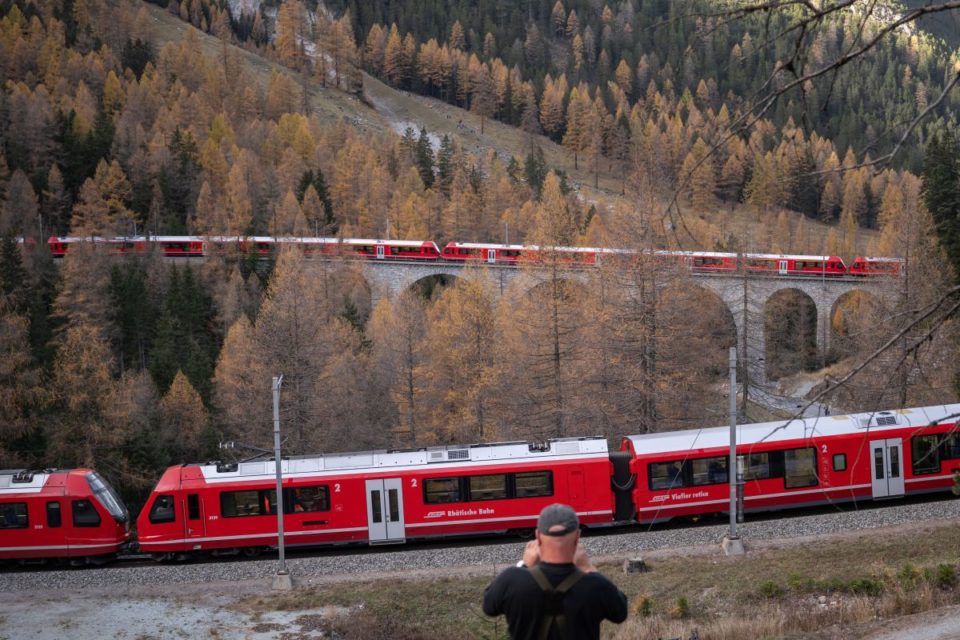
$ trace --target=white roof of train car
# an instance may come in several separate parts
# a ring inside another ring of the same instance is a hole
[[[310,474],[320,474],[348,471],[376,471],[395,470],[401,467],[424,467],[441,463],[450,463],[486,465],[542,459],[608,457],[607,440],[602,437],[552,439],[543,444],[529,443],[524,441],[473,445],[424,448],[394,451],[376,451],[328,454],[317,456],[282,459],[282,471],[283,475]],[[271,459],[238,463],[236,470],[217,470],[223,465],[211,464],[200,465],[204,478],[208,480],[253,480],[265,477],[272,477],[275,472],[275,462]]]

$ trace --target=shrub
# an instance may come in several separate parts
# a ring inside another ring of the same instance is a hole
[[[908,563],[899,570],[896,577],[898,582],[905,591],[913,590],[919,584],[921,577],[921,572],[915,567]]]
[[[653,601],[648,595],[644,594],[635,602],[633,607],[635,615],[646,619],[652,615],[653,605]]]
[[[676,606],[670,612],[671,617],[678,619],[682,619],[688,617],[690,612],[688,600],[684,595],[677,598]]]
[[[955,566],[946,564],[940,564],[937,567],[934,584],[938,587],[945,590],[952,589],[957,583],[957,575]]]
[[[814,581],[810,578],[797,573],[790,573],[787,577],[787,584],[789,588],[795,591],[800,591],[811,590],[815,585]]]
[[[767,598],[777,598],[784,595],[784,589],[779,584],[772,580],[768,580],[761,585],[760,590],[761,595]]]
[[[884,589],[883,583],[878,578],[868,576],[853,579],[847,584],[847,589],[850,593],[872,596],[876,596],[882,593]]]

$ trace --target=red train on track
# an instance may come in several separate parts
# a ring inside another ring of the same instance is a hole
[[[625,436],[618,451],[609,452],[603,438],[565,438],[538,444],[523,442],[343,454],[283,459],[283,493],[277,500],[273,461],[258,460],[233,464],[187,464],[167,469],[138,517],[139,549],[163,560],[198,554],[254,553],[277,544],[276,510],[283,509],[286,545],[398,543],[413,539],[532,530],[541,507],[557,501],[573,505],[585,527],[666,521],[672,518],[726,512],[729,507],[728,461],[729,427]],[[960,404],[738,426],[738,464],[742,473],[745,511],[750,512],[946,491],[960,483]]]
[[[16,470],[0,471],[0,560],[38,561],[49,558],[69,559],[72,564],[99,564],[111,558],[130,541],[130,519],[126,508],[109,483],[97,473],[88,469],[67,470]]]
[[[81,242],[102,243],[112,253],[120,255],[160,251],[164,256],[189,258],[236,253],[269,256],[280,246],[297,246],[309,257],[335,257],[377,260],[451,262],[459,263],[476,262],[510,265],[537,263],[546,259],[544,250],[538,246],[448,242],[441,251],[435,242],[427,240],[386,240],[345,238],[204,236],[138,236],[109,238],[49,237],[48,244],[53,257],[63,257],[72,245]],[[678,264],[696,273],[732,273],[743,267],[750,274],[811,277],[872,276],[894,276],[902,273],[904,262],[898,258],[857,257],[849,269],[839,256],[821,256],[683,251],[655,251],[654,258],[667,264]],[[550,259],[573,265],[595,265],[610,260],[630,259],[635,253],[627,250],[583,247],[558,247],[550,250]]]

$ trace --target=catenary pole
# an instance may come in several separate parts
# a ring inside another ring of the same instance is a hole
[[[737,464],[736,453],[737,391],[736,375],[737,349],[735,345],[729,349],[729,386],[730,446],[727,472],[729,481],[730,495],[729,509],[730,515],[729,531],[722,544],[722,548],[727,555],[739,555],[745,552],[737,531],[737,503],[738,477],[736,473]]]
[[[274,589],[290,589],[290,578],[285,563],[285,552],[283,518],[284,514],[282,487],[282,469],[279,406],[280,389],[283,381],[283,374],[273,377],[272,389],[273,393],[273,426],[276,484],[276,496],[273,504],[277,514],[278,547],[279,557],[279,566],[274,582]]]
[[[729,375],[730,379],[729,408],[730,429],[729,436],[729,448],[728,475],[730,495],[730,515],[729,538],[733,540],[738,538],[736,518],[737,487],[736,480],[736,418],[737,414],[736,393],[736,347],[731,347],[729,351]]]

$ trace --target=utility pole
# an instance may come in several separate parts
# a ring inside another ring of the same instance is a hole
[[[729,416],[730,422],[728,467],[727,471],[729,483],[729,532],[722,542],[722,547],[726,555],[742,555],[744,551],[743,545],[737,531],[737,496],[738,484],[736,446],[737,401],[736,382],[736,347],[729,347]]]
[[[292,590],[292,581],[285,564],[285,551],[283,522],[284,512],[284,504],[282,490],[282,467],[279,410],[279,399],[283,378],[283,374],[273,377],[272,389],[273,393],[273,426],[276,484],[276,494],[274,505],[277,512],[277,519],[279,566],[273,581],[273,590]]]

